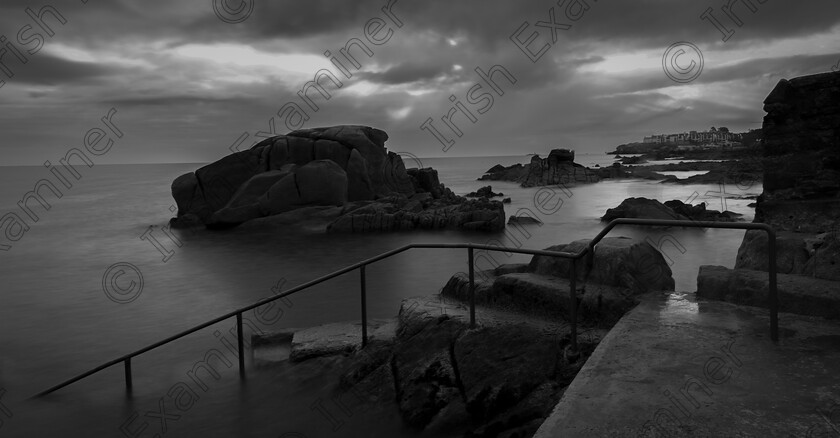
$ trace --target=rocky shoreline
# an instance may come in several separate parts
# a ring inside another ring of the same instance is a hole
[[[619,160],[611,166],[590,168],[574,162],[574,152],[566,149],[553,149],[545,159],[535,154],[528,165],[516,164],[509,166],[495,165],[477,180],[482,181],[504,181],[517,183],[524,187],[559,185],[571,186],[579,184],[594,183],[607,179],[644,179],[660,181],[664,183],[693,184],[709,184],[722,183],[748,187],[763,180],[762,162],[756,159],[756,149],[754,148],[729,151],[678,152],[674,149],[665,148],[661,150],[646,153],[640,156],[625,157],[617,156]],[[659,173],[676,171],[706,171],[706,173],[684,178]],[[645,164],[652,160],[674,160],[674,163],[658,164]]]

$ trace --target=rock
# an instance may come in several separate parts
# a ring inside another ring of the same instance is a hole
[[[310,230],[320,229],[332,232],[358,232],[448,228],[465,230],[496,231],[504,229],[504,210],[501,203],[484,200],[471,201],[457,196],[439,182],[437,171],[430,168],[405,170],[401,157],[385,150],[384,142],[388,137],[384,132],[365,126],[339,126],[335,127],[303,129],[262,141],[247,150],[232,154],[189,174],[182,175],[173,182],[173,196],[178,204],[178,217],[170,221],[173,227],[183,227],[203,224],[211,228],[228,228],[267,217],[283,215],[287,218],[293,217],[301,221],[292,228]],[[333,210],[324,214],[319,210],[309,210],[310,206],[346,206],[336,218]],[[263,224],[290,224],[285,218],[257,222]],[[288,215],[292,210],[303,209],[302,214]],[[332,221],[324,226],[323,219],[333,215]],[[305,217],[304,212],[315,212],[316,217]],[[358,203],[375,201],[377,206]]]
[[[224,208],[234,208],[257,204],[258,199],[271,188],[278,181],[295,171],[297,165],[289,164],[284,166],[279,170],[273,170],[257,174],[241,185]]]
[[[686,204],[678,200],[671,200],[664,203],[665,206],[671,209],[677,214],[682,215],[693,221],[712,221],[731,222],[738,221],[743,215],[729,211],[720,212],[716,210],[707,210],[705,202],[702,202],[696,205]]]
[[[496,278],[487,294],[483,296],[481,301],[498,308],[505,308],[514,309],[536,314],[568,314],[569,308],[569,287],[567,282],[563,282],[554,277],[539,275],[532,273],[512,273],[502,275]]]
[[[506,167],[499,165],[493,167],[478,180],[492,180],[516,182],[525,187],[556,185],[572,185],[597,182],[605,178],[616,178],[626,176],[620,165],[607,168],[595,169],[590,169],[578,164],[574,163],[574,151],[563,149],[555,149],[550,152],[548,157],[544,159],[536,155],[532,156],[529,165],[517,164]]]
[[[840,241],[836,238],[826,238],[815,247],[813,251],[812,256],[808,261],[804,270],[805,275],[811,275],[818,278],[836,281],[840,281]]]
[[[298,168],[294,173],[301,205],[332,205],[341,206],[347,202],[348,180],[345,172],[336,162],[329,160],[314,160]]]
[[[431,168],[415,169],[414,168],[407,171],[408,175],[416,181],[415,190],[417,192],[427,192],[431,194],[432,198],[439,199],[443,194],[437,171]]]
[[[500,164],[497,164],[486,171],[485,173],[495,173],[500,172],[505,170],[505,167]]]
[[[477,191],[468,193],[465,197],[480,197],[485,198],[498,197],[505,196],[501,193],[495,193],[492,191],[492,187],[488,185],[480,188]]]
[[[502,202],[506,204],[509,203],[511,203],[511,198],[507,197],[508,198],[504,198]]]
[[[348,183],[348,190],[347,195],[348,201],[371,200],[374,198],[374,192],[367,168],[367,162],[357,150],[353,149],[350,153],[347,162],[346,170]]]
[[[453,196],[444,196],[427,204],[420,202],[424,209],[417,212],[418,204],[407,199],[383,198],[368,206],[348,212],[329,225],[327,231],[333,233],[394,231],[420,229],[454,229],[484,231],[499,231],[505,228],[503,203],[484,199],[470,200]]]
[[[737,304],[768,308],[769,277],[766,272],[743,269],[729,269],[725,267],[704,265],[700,267],[698,275],[697,297],[727,301]],[[777,289],[780,311],[833,319],[840,318],[840,292],[835,281],[821,279],[797,275],[777,274]]]
[[[803,274],[810,255],[806,249],[805,240],[813,235],[782,231],[777,233],[776,246],[776,262],[777,272],[787,274]],[[745,234],[737,254],[735,268],[767,271],[769,258],[768,249],[768,234],[761,230],[748,230]]]
[[[674,290],[675,285],[670,268],[661,253],[648,243],[624,237],[603,238],[596,246],[591,267],[587,261],[590,257],[586,256],[576,262],[578,277],[594,283],[627,288],[635,293],[644,293],[650,291],[659,291]],[[530,271],[538,274],[569,278],[571,262],[567,258],[536,255],[531,259]],[[565,245],[552,246],[545,250],[577,253],[587,246],[591,239],[584,239]]]
[[[528,216],[519,216],[513,215],[509,217],[508,224],[523,224],[528,225],[533,224],[542,225],[541,221],[535,218]]]
[[[655,219],[678,220],[687,220],[688,218],[675,212],[660,202],[656,200],[641,197],[637,198],[626,198],[618,207],[609,209],[601,219],[603,221],[610,221],[617,218],[636,218]]]
[[[494,419],[502,413],[514,407],[534,390],[555,374],[560,353],[559,345],[553,338],[525,325],[500,328],[483,328],[465,333],[454,342],[454,357],[465,393],[467,410],[479,420]],[[486,342],[490,338],[494,342]]]
[[[434,310],[419,306],[416,300],[403,301],[399,314],[399,326],[397,330],[397,344],[394,350],[393,366],[399,387],[398,394],[398,405],[403,418],[412,427],[422,429],[446,406],[459,397],[458,379],[451,360],[450,346],[466,328],[463,321],[450,318],[445,314],[435,314]]]
[[[513,264],[505,264],[501,265],[494,269],[494,274],[497,276],[503,275],[511,273],[523,273],[528,271],[529,265],[525,263],[517,263]]]
[[[764,101],[764,109],[767,113],[762,126],[764,176],[763,193],[756,206],[756,220],[771,225],[778,231],[792,231],[810,233],[818,233],[837,228],[840,215],[840,150],[837,146],[837,139],[840,134],[840,72],[831,72],[795,78],[790,80],[782,79]]]
[[[228,221],[247,219],[254,214],[253,201],[269,192],[268,182],[275,178],[278,184],[283,178],[280,172],[292,165],[303,167],[312,162],[331,162],[345,173],[349,171],[348,183],[344,184],[344,193],[339,196],[345,199],[360,200],[396,193],[413,195],[413,188],[398,155],[386,152],[384,144],[388,134],[373,128],[361,126],[340,126],[328,128],[315,128],[296,131],[262,141],[247,150],[234,153],[199,169],[193,174],[184,175],[173,182],[173,195],[179,207],[178,217],[173,222],[177,227],[182,217],[196,217],[206,224],[214,214],[224,208],[229,210],[219,215],[213,223],[219,222],[219,216]],[[271,204],[276,207],[267,210],[283,212],[290,206],[310,204],[312,200],[323,203],[324,191],[309,183],[298,199],[292,198],[285,200],[273,199]],[[287,186],[282,190],[275,190],[275,194],[291,194],[295,192]],[[308,176],[306,171],[294,181]],[[336,189],[332,184],[327,190]],[[267,214],[263,205],[263,215]]]
[[[565,149],[554,149],[550,151],[548,158],[549,163],[554,162],[574,162],[575,154],[573,150]]]
[[[210,216],[213,211],[204,199],[203,192],[198,184],[198,180],[194,172],[191,172],[180,176],[174,180],[171,188],[173,197],[176,201],[178,209],[179,216],[190,215],[195,219],[201,220]]]

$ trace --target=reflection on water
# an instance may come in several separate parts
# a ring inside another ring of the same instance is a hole
[[[668,294],[660,312],[660,318],[663,320],[667,320],[676,316],[683,317],[691,315],[697,315],[699,311],[698,303],[694,301],[693,296],[683,292],[676,292]]]

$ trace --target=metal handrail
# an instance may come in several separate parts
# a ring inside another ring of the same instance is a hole
[[[615,219],[608,224],[587,246],[577,253],[558,251],[523,249],[470,243],[444,244],[426,243],[416,243],[403,246],[383,253],[325,275],[297,286],[285,292],[265,298],[247,306],[237,309],[110,361],[36,394],[33,398],[44,396],[121,362],[124,362],[126,387],[131,392],[132,386],[131,358],[149,351],[232,317],[237,317],[237,339],[240,354],[238,356],[240,376],[244,377],[245,370],[242,314],[248,311],[358,269],[360,270],[362,331],[362,347],[367,345],[366,266],[406,251],[410,249],[468,249],[470,306],[470,326],[475,328],[474,250],[481,250],[569,258],[571,262],[569,279],[570,283],[570,313],[569,320],[571,327],[570,339],[572,352],[577,350],[577,333],[576,262],[585,255],[594,256],[595,245],[599,242],[617,225],[671,226],[738,229],[761,229],[769,233],[770,279],[769,295],[771,320],[771,337],[774,342],[778,340],[777,314],[778,308],[776,285],[775,240],[775,231],[766,224],[748,223],[724,223],[670,220],[628,219]]]

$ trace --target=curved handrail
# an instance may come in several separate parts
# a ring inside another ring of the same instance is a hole
[[[242,313],[301,291],[357,269],[361,270],[362,285],[361,289],[363,346],[367,338],[365,282],[365,266],[412,249],[468,249],[470,277],[470,317],[471,325],[475,325],[474,276],[473,250],[496,251],[567,258],[572,260],[571,272],[576,273],[575,262],[585,255],[594,256],[595,247],[616,225],[670,226],[736,229],[757,229],[766,231],[769,236],[769,300],[771,331],[771,337],[774,342],[778,341],[778,303],[776,285],[775,230],[767,224],[757,223],[725,223],[702,221],[693,221],[619,218],[613,220],[581,250],[576,253],[561,251],[535,250],[469,243],[441,244],[431,243],[419,243],[409,244],[377,255],[294,287],[285,292],[271,296],[232,311],[105,363],[54,386],[37,394],[33,398],[44,396],[121,362],[125,364],[126,387],[130,390],[132,386],[131,371],[131,362],[132,358],[232,317],[237,317],[238,347],[243,351]],[[576,349],[576,279],[576,275],[570,275],[570,305],[571,343],[572,349]],[[244,354],[239,354],[240,374],[244,376]]]

